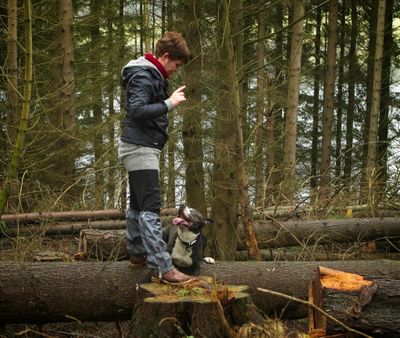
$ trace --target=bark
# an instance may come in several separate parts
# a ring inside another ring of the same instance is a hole
[[[325,220],[294,222],[276,222],[275,225],[265,222],[255,222],[254,229],[257,239],[259,248],[277,248],[298,246],[302,245],[305,249],[307,245],[317,244],[348,243],[389,239],[398,237],[400,230],[399,218],[368,218],[364,219]],[[101,230],[114,229],[125,229],[125,221],[117,220],[105,221],[79,222],[49,225],[41,227],[10,227],[2,231],[9,236],[26,235],[36,233],[52,235],[59,234],[77,234],[84,229],[97,229]],[[232,256],[236,250],[246,250],[246,236],[243,232],[243,230],[239,230],[238,237],[239,241],[236,247],[232,249]],[[163,219],[163,224],[169,224],[169,219]],[[312,253],[306,249],[308,256],[313,257]],[[209,236],[207,241],[211,241]]]
[[[316,22],[315,45],[314,54],[315,52],[315,64],[314,79],[313,102],[312,138],[311,153],[311,176],[310,180],[311,196],[311,204],[315,203],[316,198],[317,194],[317,184],[318,150],[319,128],[319,113],[320,101],[319,97],[320,93],[320,79],[321,75],[320,70],[321,60],[321,20],[322,22],[321,14],[322,10],[320,6],[316,13]]]
[[[18,96],[18,54],[17,41],[18,37],[17,28],[18,25],[17,20],[17,0],[8,0],[7,7],[7,66],[6,70],[7,74],[7,134],[6,143],[2,142],[10,152],[16,141],[18,118],[18,105],[19,101]],[[17,182],[10,180],[9,195],[7,202],[9,212],[10,212],[16,209],[17,202],[16,198],[17,192]]]
[[[96,169],[94,173],[95,178],[95,182],[92,193],[94,201],[92,206],[93,206],[99,209],[103,208],[104,202],[103,184],[104,180],[104,174],[103,170],[104,166],[104,160],[103,131],[101,127],[103,119],[102,117],[103,113],[102,104],[102,81],[101,77],[102,73],[101,54],[101,43],[100,20],[102,5],[99,1],[94,0],[90,0],[90,14],[89,18],[90,32],[90,51],[91,77],[90,75],[92,88],[91,99],[91,109],[93,114],[92,123],[93,132],[92,136],[94,155],[94,162],[93,167]]]
[[[346,2],[347,1],[343,0],[341,5],[340,18],[340,35],[339,42],[340,46],[339,67],[339,72],[337,90],[337,108],[336,121],[335,144],[335,180],[337,187],[341,186],[340,181],[342,169],[342,120],[343,116],[344,80],[345,47],[346,15]]]
[[[263,183],[264,151],[264,141],[265,137],[264,126],[265,102],[266,90],[266,76],[264,67],[265,65],[265,41],[264,37],[265,33],[265,15],[264,11],[259,11],[257,18],[258,28],[257,59],[257,78],[256,101],[256,123],[255,156],[256,156],[254,165],[255,167],[255,184],[254,182],[255,190],[255,200],[254,202],[255,206],[260,207],[263,205],[263,198],[264,192]],[[260,1],[261,6],[265,1]]]
[[[125,217],[125,213],[123,211],[115,209],[108,209],[104,210],[73,211],[47,212],[39,212],[19,214],[6,214],[1,216],[1,220],[8,224],[19,223],[17,224],[39,222],[46,221],[69,220],[85,220],[87,221],[99,219],[120,219]],[[175,213],[176,215],[176,208]]]
[[[7,129],[10,145],[14,144],[16,140],[16,134],[18,118],[18,60],[17,37],[17,0],[8,0],[7,5],[7,78],[8,108],[7,117],[8,125]]]
[[[80,231],[77,255],[80,259],[90,257],[102,261],[128,259],[129,257],[126,247],[127,246],[125,237],[126,233],[125,229],[121,230],[108,230],[84,229]]]
[[[293,201],[296,184],[296,151],[297,129],[297,114],[299,98],[301,69],[302,47],[302,43],[304,28],[303,19],[305,2],[302,0],[300,1],[293,1],[293,15],[292,19],[294,24],[291,41],[290,54],[287,107],[285,127],[284,156],[284,171],[285,175],[283,185],[283,198],[290,203]]]
[[[382,75],[381,96],[379,120],[378,133],[377,163],[378,167],[378,174],[377,172],[379,194],[380,194],[379,200],[383,197],[386,191],[386,187],[388,176],[388,148],[390,140],[388,139],[390,122],[389,115],[389,108],[392,104],[390,95],[391,73],[391,59],[394,52],[393,45],[393,37],[392,33],[393,29],[393,0],[387,0],[385,18],[384,47],[382,66]]]
[[[186,200],[187,204],[197,209],[204,214],[208,213],[205,196],[204,176],[203,167],[203,147],[202,142],[203,138],[202,121],[203,111],[201,105],[202,86],[201,81],[203,56],[201,49],[200,25],[201,11],[200,1],[186,0],[183,5],[183,29],[192,58],[189,64],[185,66],[185,78],[186,92],[188,100],[184,107],[182,135],[186,167],[185,177],[186,183],[185,187],[186,191]]]
[[[61,131],[62,135],[58,141],[58,154],[56,160],[56,171],[60,180],[60,186],[71,178],[75,170],[75,154],[74,150],[75,128],[75,78],[73,65],[74,61],[74,51],[72,25],[73,15],[73,9],[72,0],[58,0],[58,19],[60,23],[59,32],[59,69],[61,75],[59,79],[59,96],[57,102],[57,128]]]
[[[268,90],[267,96],[268,102],[266,125],[266,135],[268,156],[266,158],[266,170],[265,174],[266,180],[265,189],[264,206],[276,205],[281,197],[279,185],[280,173],[279,167],[282,159],[281,143],[283,124],[282,117],[283,105],[281,91],[282,86],[285,88],[286,81],[283,81],[284,75],[284,56],[283,42],[284,38],[283,30],[284,4],[279,1],[274,7],[270,20],[275,28],[275,47],[272,52],[272,63],[274,67],[274,76],[272,80],[267,82]]]
[[[229,234],[236,233],[238,224],[237,215],[238,187],[238,169],[235,160],[237,152],[237,134],[236,117],[239,112],[238,82],[236,74],[236,61],[232,52],[232,43],[230,29],[228,1],[224,1],[218,6],[216,15],[220,18],[222,24],[217,26],[217,44],[218,48],[216,65],[219,76],[218,84],[220,93],[227,93],[216,98],[218,104],[215,123],[214,152],[214,161],[212,177],[212,208],[211,217],[214,222],[210,231],[210,254],[215,257],[226,260],[233,259],[233,253],[237,244],[237,239]]]
[[[368,19],[369,23],[369,34],[367,66],[366,105],[365,121],[362,127],[362,168],[360,181],[360,186],[359,203],[365,204],[368,203],[368,197],[367,193],[368,189],[368,183],[366,177],[366,168],[368,149],[370,121],[372,104],[373,80],[374,82],[373,76],[375,63],[374,61],[376,45],[377,25],[377,17],[379,0],[372,0],[372,2],[366,6],[369,15]]]
[[[330,162],[332,133],[332,123],[334,108],[334,98],[335,76],[336,52],[338,17],[338,0],[330,0],[329,13],[328,36],[328,49],[325,70],[324,95],[322,129],[321,161],[320,170],[320,199],[322,206],[330,202],[331,182],[330,174],[331,166]]]
[[[261,318],[249,318],[247,309],[253,304],[245,286],[216,285],[212,278],[205,278],[198,281],[194,281],[184,286],[169,286],[157,283],[150,283],[142,284],[140,288],[154,295],[146,298],[135,308],[130,325],[130,335],[137,337],[163,336],[174,337],[182,337],[182,331],[189,332],[198,337],[235,337],[232,326],[241,325],[248,320],[254,321]]]
[[[232,97],[232,105],[236,129],[237,142],[236,143],[236,163],[238,175],[239,201],[241,213],[242,228],[246,238],[246,244],[249,256],[255,259],[260,259],[260,254],[258,249],[257,240],[254,233],[254,224],[251,212],[248,188],[248,180],[245,165],[243,137],[242,129],[241,106],[241,93],[238,76],[233,76],[230,80],[230,97]],[[237,60],[232,65],[229,71],[232,75],[236,75],[242,68],[241,62],[242,58],[241,51],[243,47],[243,42],[241,38],[236,37],[235,45],[232,43],[233,37],[231,36],[232,32],[241,32],[238,20],[233,20],[232,28],[225,31],[227,42],[226,49],[228,60]],[[242,14],[242,3],[240,0],[232,2],[233,7],[231,9],[229,4],[225,4],[226,8],[226,12],[231,14],[228,20],[232,17],[233,12],[238,11]],[[243,33],[239,33],[241,36]]]
[[[27,0],[24,3],[25,34],[25,70],[24,87],[23,102],[21,116],[18,126],[16,141],[7,170],[6,174],[3,180],[3,185],[0,194],[0,216],[2,215],[9,196],[10,186],[11,182],[17,178],[18,171],[19,159],[22,154],[24,149],[25,137],[27,131],[30,108],[31,95],[33,74],[32,73],[32,21],[31,2]]]
[[[376,166],[377,154],[378,119],[379,115],[381,94],[382,72],[383,45],[384,43],[385,19],[386,0],[379,0],[378,6],[376,34],[376,44],[374,62],[371,109],[370,116],[370,121],[368,137],[368,147],[366,169],[366,182],[365,187],[367,188],[364,195],[368,196],[368,203],[371,207],[377,203],[375,199],[376,187],[376,180],[377,170]]]
[[[346,189],[349,193],[351,188],[350,180],[352,168],[353,146],[353,127],[355,108],[355,83],[358,67],[356,51],[358,27],[357,10],[357,5],[356,1],[351,1],[351,33],[349,54],[348,81],[348,104],[347,108],[346,131],[346,136],[344,172],[344,177],[348,183]]]
[[[344,243],[365,241],[395,237],[399,236],[399,218],[367,218],[365,219],[351,219],[297,222],[277,222],[274,226],[258,225],[255,229],[260,248],[275,248],[302,245],[302,246],[314,244],[328,244],[333,242]],[[238,249],[243,251],[243,245],[239,244]]]
[[[126,262],[64,263],[59,262],[47,263],[25,263],[1,262],[0,287],[0,323],[38,323],[71,321],[75,320],[86,321],[105,321],[126,320],[131,318],[132,310],[139,300],[135,285],[144,281],[149,271],[145,268],[129,269]],[[269,289],[303,299],[307,299],[309,283],[319,265],[343,271],[356,273],[367,277],[372,276],[384,278],[400,279],[400,261],[381,261],[325,262],[321,264],[316,262],[218,262],[214,266],[202,265],[202,275],[215,276],[217,281],[232,285],[249,285],[249,291],[256,306],[268,314],[276,314],[282,318],[301,318],[306,316],[307,312],[306,306],[258,291],[257,288]]]
[[[313,303],[341,322],[354,329],[365,332],[378,334],[385,337],[398,336],[400,333],[400,280],[385,278],[375,278],[365,279],[360,275],[352,273],[351,274],[323,267],[319,267],[315,278],[313,279],[311,288]],[[343,332],[343,328],[338,326],[338,324],[330,319],[323,316],[318,312],[314,312],[313,317],[315,321],[314,329],[321,329],[325,332],[331,334]]]

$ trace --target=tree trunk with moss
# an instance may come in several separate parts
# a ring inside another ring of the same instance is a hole
[[[27,130],[30,107],[32,84],[32,21],[31,3],[30,0],[25,0],[24,5],[25,35],[25,67],[24,90],[22,110],[19,122],[15,145],[3,184],[2,190],[0,192],[0,215],[2,214],[8,199],[10,186],[11,182],[17,178],[18,172],[19,157],[22,155],[24,148],[25,135]]]
[[[299,98],[299,91],[301,68],[302,48],[302,44],[304,28],[303,22],[304,10],[304,0],[299,1],[292,1],[293,5],[293,29],[291,41],[290,52],[289,77],[287,101],[287,107],[285,129],[284,152],[283,164],[284,166],[283,199],[289,203],[293,202],[296,184],[296,151],[297,129],[297,113]]]
[[[186,200],[187,204],[199,210],[205,215],[207,214],[207,208],[205,194],[203,163],[204,159],[203,154],[203,139],[202,124],[203,120],[202,116],[205,112],[202,109],[201,102],[202,86],[201,82],[202,60],[200,29],[201,10],[200,1],[187,0],[182,3],[183,17],[183,31],[192,55],[191,61],[185,67],[185,77],[186,93],[188,100],[183,108],[183,120],[182,135],[186,167],[185,175],[186,181]]]
[[[331,154],[332,130],[332,124],[334,108],[335,76],[336,53],[338,18],[338,0],[330,0],[329,13],[328,36],[328,49],[325,69],[324,94],[322,128],[321,160],[320,171],[320,190],[319,194],[320,202],[324,207],[329,202],[331,191],[331,164],[330,160]]]

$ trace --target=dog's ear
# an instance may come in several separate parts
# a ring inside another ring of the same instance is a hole
[[[208,218],[204,218],[204,223],[205,225],[210,224],[214,223],[213,222],[213,220]]]

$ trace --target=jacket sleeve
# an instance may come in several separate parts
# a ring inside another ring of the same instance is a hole
[[[154,98],[154,94],[153,83],[150,75],[145,72],[140,72],[128,83],[126,91],[126,111],[128,116],[131,121],[138,122],[154,119],[167,113],[168,111],[168,107],[164,101],[158,102],[153,102]]]

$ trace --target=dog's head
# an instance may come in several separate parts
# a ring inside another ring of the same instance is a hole
[[[178,207],[178,215],[173,220],[173,224],[177,225],[183,231],[190,231],[195,233],[199,233],[204,225],[209,224],[213,222],[212,220],[203,216],[198,210],[191,208],[187,207],[187,206],[183,204]]]

